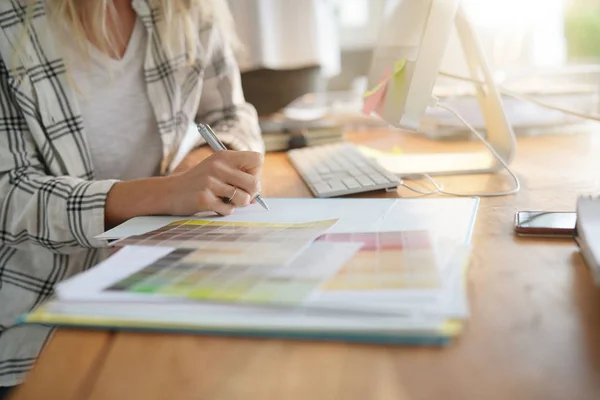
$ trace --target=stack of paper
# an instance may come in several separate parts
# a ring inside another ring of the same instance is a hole
[[[163,217],[134,219],[103,236],[118,239],[114,244],[123,248],[98,266],[58,285],[56,298],[25,317],[24,322],[64,325],[167,330],[303,338],[311,338],[423,344],[442,344],[458,334],[468,314],[464,275],[469,255],[471,234],[478,204],[478,199],[380,200],[330,199],[268,199],[273,211],[266,213],[253,205],[228,218],[201,217],[190,219]]]

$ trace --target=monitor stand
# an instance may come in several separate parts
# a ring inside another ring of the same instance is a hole
[[[471,78],[475,83],[478,101],[484,118],[486,129],[485,138],[507,165],[510,163],[516,151],[516,139],[512,128],[507,119],[500,95],[478,38],[462,6],[459,4],[454,22],[470,73]],[[450,175],[484,173],[495,173],[502,169],[501,165],[489,150],[479,152],[467,153],[415,154],[397,155],[378,159],[382,166],[391,172],[406,177],[422,174],[437,175]],[[423,37],[423,42],[439,40],[436,35],[442,34],[434,29],[427,33],[428,37]]]

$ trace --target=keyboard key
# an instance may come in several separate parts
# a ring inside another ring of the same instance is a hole
[[[327,181],[336,180],[341,180],[352,177],[347,173],[345,172],[335,172],[324,174],[320,176],[323,180]]]
[[[343,169],[339,164],[339,163],[334,160],[330,160],[328,163],[328,167],[329,167],[331,171],[342,171]]]
[[[352,167],[352,164],[349,162],[343,159],[341,160],[339,160],[338,163],[342,169],[348,169]]]
[[[379,184],[383,184],[388,183],[388,180],[386,178],[379,174],[370,174],[369,176],[375,183]]]
[[[365,176],[359,176],[355,179],[363,186],[366,187],[370,186],[374,186],[375,184],[369,177]]]
[[[315,182],[314,187],[318,193],[322,194],[326,194],[334,191],[328,184],[324,182],[319,182],[321,183],[316,183]]]
[[[331,180],[333,181],[328,181],[328,184],[331,186],[331,190],[334,191],[341,191],[346,190],[346,187],[341,181],[337,180]]]
[[[374,175],[378,174],[378,171],[377,171],[373,168],[370,166],[363,166],[359,168],[364,174],[369,175]]]
[[[384,175],[390,182],[399,182],[399,177],[396,175],[389,172],[384,172],[383,176]]]
[[[307,174],[307,176],[308,180],[314,183],[324,182],[321,176],[317,174]]]
[[[352,178],[347,178],[342,180],[342,181],[348,188],[352,189],[361,187],[361,185],[356,179]]]
[[[361,158],[351,159],[352,165],[359,167],[359,168],[362,167],[368,166],[368,163],[364,160]]]

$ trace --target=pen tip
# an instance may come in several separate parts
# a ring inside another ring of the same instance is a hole
[[[266,203],[259,194],[255,198],[255,199],[265,210],[269,211],[270,209]]]

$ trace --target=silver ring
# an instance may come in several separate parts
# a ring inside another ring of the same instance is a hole
[[[234,185],[234,191],[232,195],[226,200],[227,203],[231,203],[233,199],[236,194],[238,189]]]

